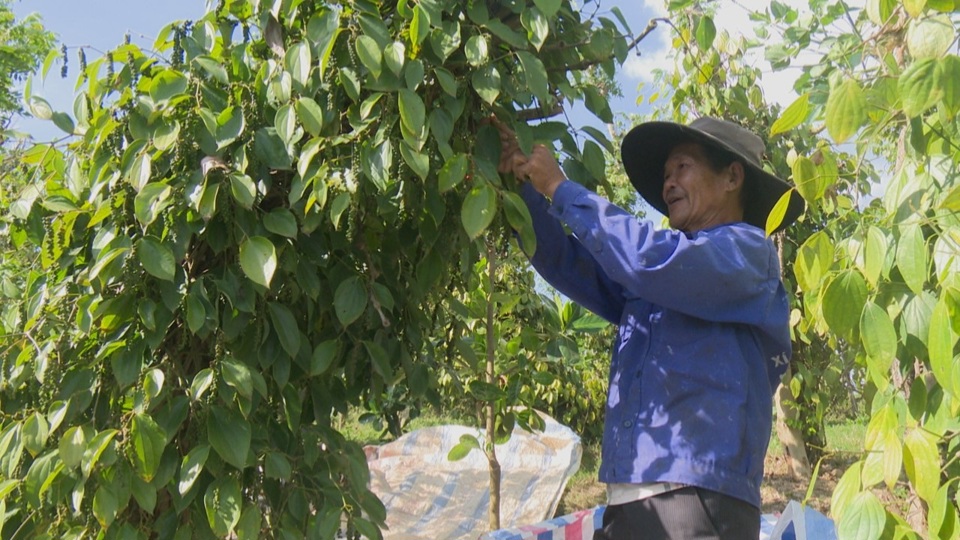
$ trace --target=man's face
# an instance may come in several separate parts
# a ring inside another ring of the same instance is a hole
[[[669,221],[672,228],[691,233],[720,224],[741,220],[732,211],[739,212],[739,204],[731,207],[739,193],[730,193],[731,168],[729,167],[718,173],[711,168],[699,143],[688,142],[679,144],[672,149],[665,163],[664,174],[663,198],[667,205]]]

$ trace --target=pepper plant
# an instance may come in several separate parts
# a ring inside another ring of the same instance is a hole
[[[379,538],[385,508],[368,489],[363,449],[341,436],[331,419],[360,403],[376,405],[387,395],[413,401],[436,396],[432,314],[443,299],[471,282],[461,278],[482,255],[484,235],[510,226],[534,250],[529,218],[518,198],[497,174],[499,140],[481,121],[494,113],[513,125],[523,146],[560,141],[567,158],[564,165],[593,187],[604,183],[603,149],[613,149],[603,132],[544,120],[577,101],[608,122],[611,111],[589,70],[612,72],[631,46],[621,17],[601,17],[593,2],[577,8],[568,0],[279,1],[223,0],[198,21],[170,23],[150,50],[129,41],[81,65],[74,111],[54,111],[41,96],[27,95],[28,109],[72,135],[65,144],[36,144],[22,158],[30,182],[1,214],[11,243],[32,265],[22,280],[22,294],[3,302],[0,332],[0,529],[4,538],[304,538],[331,538],[342,525],[368,538]]]

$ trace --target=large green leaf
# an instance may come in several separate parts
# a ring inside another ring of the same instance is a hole
[[[468,193],[464,199],[461,211],[461,221],[465,230],[470,238],[475,238],[485,231],[492,222],[497,210],[496,192],[491,186],[484,182],[478,182]]]
[[[907,476],[919,496],[929,504],[932,504],[940,486],[940,472],[941,466],[940,453],[937,446],[937,438],[924,429],[912,429],[907,433],[904,443],[904,464]]]
[[[834,262],[834,246],[826,232],[820,231],[810,236],[801,247],[795,265],[795,272],[799,286],[804,292],[813,292],[820,288],[827,272]]]
[[[248,366],[241,361],[231,356],[225,356],[220,363],[221,373],[225,382],[236,390],[243,397],[248,399],[252,398],[253,392],[253,382],[251,372]]]
[[[510,225],[519,235],[522,247],[528,257],[532,257],[536,251],[537,244],[535,231],[532,222],[532,218],[526,205],[520,196],[512,192],[502,191],[505,214]]]
[[[445,162],[439,173],[438,188],[441,193],[445,192],[455,187],[465,178],[469,164],[469,158],[464,154],[457,154]]]
[[[138,259],[145,270],[151,275],[159,279],[167,281],[173,281],[177,268],[175,258],[171,249],[155,237],[147,236],[140,239],[137,243],[136,251]]]
[[[188,81],[186,77],[178,71],[171,69],[165,69],[153,77],[149,86],[149,93],[151,98],[158,104],[163,104],[176,97],[182,95],[186,92]]]
[[[426,120],[425,106],[422,99],[413,91],[406,89],[399,90],[399,110],[402,124],[411,134],[419,134],[423,128]]]
[[[866,491],[856,495],[850,503],[839,522],[837,526],[838,538],[846,538],[862,540],[880,540],[886,520],[886,512],[882,504],[872,492]]]
[[[287,306],[281,303],[275,302],[269,302],[268,307],[272,325],[280,340],[281,345],[286,352],[292,357],[296,357],[300,347],[300,331],[296,319],[293,314]]]
[[[65,431],[58,444],[58,449],[61,460],[67,469],[75,469],[81,462],[83,453],[87,443],[87,434],[85,430],[78,426],[73,426]]]
[[[866,353],[875,362],[868,364],[871,370],[876,369],[877,373],[873,376],[884,379],[889,377],[889,370],[896,356],[897,348],[897,335],[892,321],[886,311],[870,300],[865,304],[860,321],[860,334]]]
[[[374,372],[378,374],[383,380],[389,382],[393,380],[394,375],[388,354],[384,348],[379,344],[373,341],[365,340],[363,344],[371,361],[371,365]]]
[[[536,7],[525,8],[521,13],[521,23],[527,31],[527,40],[539,51],[547,39],[549,34],[549,24],[546,16]]]
[[[219,406],[212,406],[207,417],[207,440],[221,458],[227,463],[238,469],[244,469],[247,465],[247,458],[250,447],[252,434],[250,424],[241,416],[232,411]]]
[[[296,238],[298,229],[296,218],[292,212],[285,208],[276,208],[263,216],[263,223],[265,228],[271,232],[289,238]]]
[[[929,257],[926,242],[919,224],[907,224],[902,227],[896,250],[896,262],[899,270],[906,283],[914,293],[919,294],[923,289],[929,275]]]
[[[900,76],[898,83],[898,88],[902,103],[904,113],[909,116],[918,116],[934,105],[943,94],[943,90],[939,85],[939,80],[936,74],[937,62],[934,58],[914,62],[908,66]]]
[[[806,119],[809,113],[809,93],[804,93],[788,106],[774,123],[771,127],[770,134],[771,136],[789,131],[801,125]]]
[[[322,375],[330,368],[337,356],[338,348],[338,344],[336,340],[327,340],[317,345],[314,350],[311,358],[310,375],[313,376]]]
[[[269,239],[257,236],[245,239],[240,246],[240,265],[246,276],[259,285],[269,288],[277,265],[277,259],[275,247]]]
[[[955,38],[955,28],[949,16],[941,14],[936,16],[912,20],[908,24],[906,38],[908,50],[913,58],[917,60],[939,58],[946,52]]]
[[[953,378],[954,372],[954,349],[959,335],[954,331],[951,319],[951,311],[948,305],[947,297],[943,296],[938,301],[930,318],[929,332],[927,340],[931,368],[936,379],[944,390],[955,395],[960,388],[954,388]]]
[[[336,40],[341,30],[339,26],[340,10],[324,8],[318,10],[311,18],[307,25],[307,38],[317,47],[321,78],[325,75]]]
[[[131,422],[130,434],[132,445],[132,455],[134,467],[138,475],[144,480],[148,482],[152,480],[157,471],[167,442],[166,435],[163,430],[149,415],[140,413],[134,416]]]
[[[526,51],[518,51],[517,55],[524,74],[527,85],[526,88],[538,99],[541,104],[549,103],[551,98],[548,78],[546,69],[543,63],[538,57],[531,53]]]
[[[334,307],[337,316],[342,325],[346,326],[357,320],[365,311],[368,301],[368,293],[359,277],[353,276],[342,281],[337,288],[334,295]]]
[[[846,270],[837,275],[829,284],[823,294],[823,317],[832,330],[841,336],[849,337],[858,326],[867,297],[866,282],[858,270]]]
[[[85,478],[89,476],[99,461],[100,458],[107,448],[111,443],[118,432],[116,429],[107,429],[96,434],[87,445],[84,451],[81,462],[81,470]]]
[[[379,78],[382,70],[382,64],[383,56],[381,48],[372,37],[366,35],[362,35],[357,37],[354,45],[356,49],[356,53],[362,63],[370,72],[374,78]]]
[[[889,247],[886,235],[878,227],[870,226],[867,232],[864,248],[864,262],[863,269],[864,275],[870,285],[876,288],[880,277],[883,272]]]
[[[34,412],[24,421],[22,429],[22,435],[24,446],[32,456],[36,456],[43,450],[46,445],[49,434],[49,425],[45,418],[41,414]]]
[[[493,104],[500,93],[501,89],[501,79],[499,71],[492,65],[486,65],[474,71],[471,80],[472,87],[482,100],[489,104]]]
[[[794,184],[796,185],[796,189],[805,200],[809,203],[816,201],[821,195],[823,191],[821,183],[821,178],[816,166],[812,160],[804,156],[800,156],[794,162],[792,168]]]
[[[717,33],[717,30],[712,17],[705,15],[700,17],[695,33],[697,44],[700,49],[706,51],[710,50],[712,46]]]
[[[323,128],[323,112],[319,105],[312,99],[308,97],[300,97],[295,106],[298,117],[305,130],[313,136],[319,136]],[[304,159],[301,153],[300,159]]]
[[[201,444],[190,450],[183,458],[181,462],[178,484],[178,491],[181,496],[185,495],[191,488],[203,469],[209,454],[210,446],[206,444]]]
[[[105,484],[98,487],[93,499],[92,509],[94,516],[102,527],[105,529],[109,528],[116,518],[120,510],[120,503],[115,488],[112,484]]]
[[[866,109],[867,101],[859,82],[853,79],[846,79],[830,91],[825,108],[825,120],[827,129],[831,137],[838,143],[844,143],[857,132],[867,119]]]
[[[243,503],[240,485],[236,478],[229,476],[218,478],[209,485],[204,496],[204,506],[208,522],[212,531],[219,537],[225,537],[232,533],[240,519],[242,504]]]
[[[146,184],[136,196],[134,202],[134,212],[141,225],[145,228],[155,221],[156,218],[171,204],[170,197],[173,192],[172,188],[167,184],[160,182]]]
[[[956,115],[960,110],[960,58],[956,55],[950,54],[939,60],[935,70],[936,85],[942,90],[942,103],[950,115]]]
[[[310,74],[312,67],[312,55],[310,47],[305,43],[299,42],[293,44],[287,49],[284,60],[285,66],[297,88],[303,90],[308,86],[310,79]]]

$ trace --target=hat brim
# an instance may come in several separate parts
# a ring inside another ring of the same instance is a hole
[[[783,180],[767,172],[758,165],[732,148],[723,141],[699,130],[675,123],[654,121],[641,124],[633,128],[625,137],[621,146],[621,155],[625,170],[631,182],[638,192],[651,206],[664,215],[668,216],[668,209],[662,195],[664,180],[664,165],[670,152],[677,144],[691,141],[709,145],[740,156],[745,168],[744,222],[765,230],[768,216],[778,201],[792,186]],[[793,190],[787,210],[781,223],[774,232],[779,232],[794,222],[804,211],[805,203],[800,194]]]

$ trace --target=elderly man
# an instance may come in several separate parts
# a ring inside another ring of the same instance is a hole
[[[512,132],[496,120],[504,146],[500,168],[527,182],[521,191],[532,215],[538,244],[531,262],[540,275],[565,295],[618,326],[610,368],[600,478],[608,487],[608,505],[598,539],[757,539],[759,534],[760,483],[771,430],[772,395],[790,358],[789,311],[775,247],[763,230],[768,213],[790,186],[761,167],[764,144],[758,136],[731,122],[703,117],[686,126],[662,121],[639,124],[625,137],[621,150],[626,172],[643,199],[668,217],[672,230],[660,230],[566,178],[549,148],[537,145],[528,157],[519,151]],[[794,191],[781,230],[803,213],[803,200]]]

